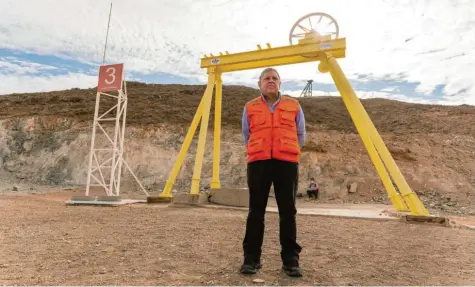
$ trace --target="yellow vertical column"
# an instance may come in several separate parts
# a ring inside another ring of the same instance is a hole
[[[188,150],[199,123],[201,119],[205,98],[204,96],[203,96],[198,107],[191,124],[185,138],[181,148],[168,179],[165,186],[163,190],[158,197],[166,198],[170,198],[172,197],[171,193],[174,183],[182,165],[183,161],[186,156]]]
[[[414,192],[410,188],[384,143],[382,139],[355,93],[336,60],[331,55],[327,59],[328,66],[335,83],[338,83],[338,88],[348,108],[354,111],[355,118],[354,119],[357,125],[359,125],[361,129],[367,129],[368,134],[371,141],[399,189],[412,214],[419,215],[430,215],[422,203]],[[385,173],[385,171],[379,172],[380,176]]]
[[[212,97],[215,81],[215,72],[213,67],[208,70],[208,82],[206,90],[204,96],[204,104],[202,114],[199,137],[196,155],[191,187],[190,194],[198,194],[199,192],[200,179],[203,161],[205,144],[206,144],[206,139],[208,127],[210,110]]]
[[[222,81],[220,72],[216,71],[215,75],[216,81],[215,106],[214,131],[214,139],[213,162],[213,172],[211,184],[211,188],[217,189],[221,187],[220,182],[220,145],[221,123],[222,99]]]

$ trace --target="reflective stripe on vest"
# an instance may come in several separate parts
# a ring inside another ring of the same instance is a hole
[[[282,96],[273,113],[261,97],[259,96],[246,104],[246,112],[248,117],[250,133],[250,137],[247,146],[248,162],[273,158],[285,161],[298,162],[300,151],[298,140],[296,119],[299,111],[299,105],[297,100],[284,96]]]

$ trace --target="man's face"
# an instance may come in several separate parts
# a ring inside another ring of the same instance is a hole
[[[277,73],[273,71],[269,71],[264,74],[258,83],[260,90],[264,95],[269,94],[277,94],[280,88],[280,81],[279,77]]]

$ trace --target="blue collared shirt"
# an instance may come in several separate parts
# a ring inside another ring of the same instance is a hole
[[[299,104],[299,112],[296,119],[297,127],[297,131],[298,139],[300,147],[304,146],[306,133],[305,126],[305,118],[301,107]],[[248,119],[246,110],[245,106],[244,109],[242,119],[242,132],[244,140],[244,144],[247,145],[250,135],[250,133]],[[262,98],[267,105],[273,114],[275,107],[280,101],[280,92],[278,98],[275,103],[271,105],[267,102],[262,94],[261,95]]]

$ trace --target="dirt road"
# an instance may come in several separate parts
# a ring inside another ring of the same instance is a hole
[[[5,285],[234,285],[252,285],[255,278],[264,279],[266,285],[450,285],[475,285],[475,231],[424,225],[413,225],[400,222],[388,222],[303,216],[298,217],[299,241],[303,247],[301,262],[304,272],[304,277],[297,279],[288,278],[281,272],[279,259],[278,218],[276,214],[268,214],[263,258],[264,266],[261,272],[252,277],[240,275],[238,271],[241,261],[241,244],[246,213],[241,211],[208,209],[204,208],[167,208],[160,205],[136,205],[110,207],[65,206],[63,201],[70,198],[70,193],[56,194],[0,197],[0,284]]]

